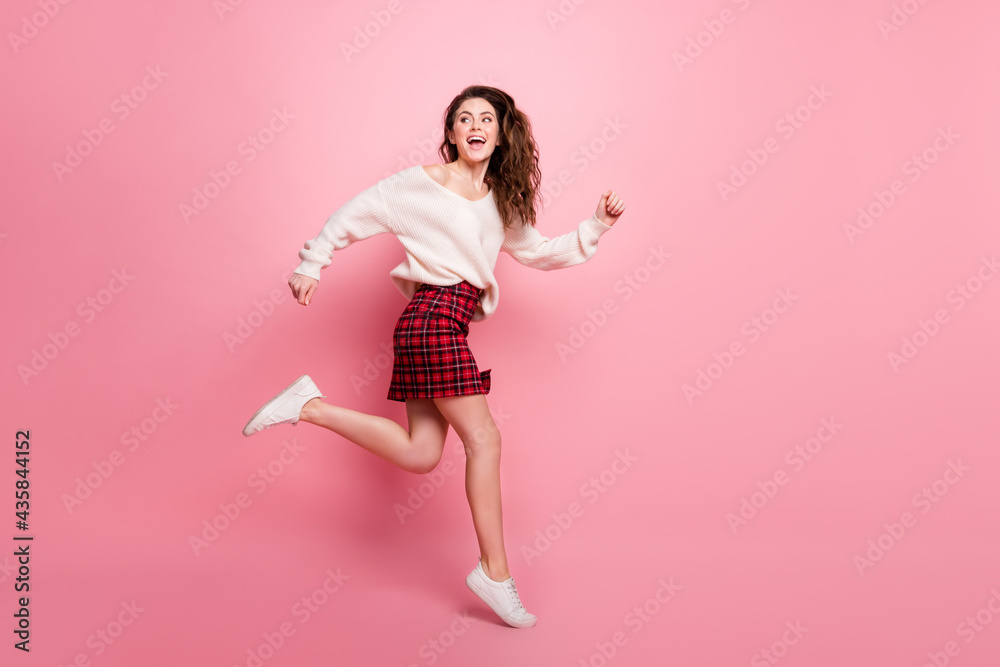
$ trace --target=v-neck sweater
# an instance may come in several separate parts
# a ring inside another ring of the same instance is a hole
[[[390,272],[390,279],[407,299],[411,299],[421,284],[444,286],[466,281],[483,290],[472,321],[484,321],[496,311],[500,292],[494,273],[499,252],[504,251],[523,265],[542,270],[560,269],[585,262],[595,254],[599,238],[611,228],[592,215],[571,232],[552,238],[544,237],[533,225],[524,225],[518,218],[510,228],[504,228],[492,191],[480,200],[470,200],[438,183],[419,165],[404,169],[376,183],[349,200],[331,215],[316,238],[306,241],[299,255],[301,262],[295,272],[319,280],[321,270],[331,264],[333,253],[361,240],[383,233],[395,234],[405,250],[406,259]]]

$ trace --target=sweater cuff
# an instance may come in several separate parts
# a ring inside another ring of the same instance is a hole
[[[301,274],[307,276],[316,280],[320,280],[320,273],[322,266],[316,262],[308,260],[303,260],[293,273]]]
[[[612,227],[600,221],[595,213],[587,220],[584,223],[594,235],[598,238],[608,231],[612,229]]]

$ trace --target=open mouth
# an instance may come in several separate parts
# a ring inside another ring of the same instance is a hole
[[[466,141],[472,150],[481,150],[485,146],[486,142],[484,138],[473,136],[475,137],[471,137]]]

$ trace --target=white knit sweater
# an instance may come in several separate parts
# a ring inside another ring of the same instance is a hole
[[[299,255],[302,261],[295,272],[320,280],[320,270],[331,264],[333,252],[360,240],[384,233],[392,233],[401,241],[407,258],[390,272],[390,278],[407,299],[411,299],[421,284],[452,285],[464,280],[483,290],[472,321],[485,320],[493,314],[499,301],[499,287],[493,274],[499,252],[505,251],[521,264],[541,270],[564,268],[587,261],[596,253],[598,239],[611,228],[594,215],[580,223],[576,230],[550,239],[541,235],[534,226],[523,226],[519,220],[505,230],[492,192],[478,201],[469,200],[438,183],[419,164],[393,174],[358,194],[330,216],[318,236],[306,242]]]

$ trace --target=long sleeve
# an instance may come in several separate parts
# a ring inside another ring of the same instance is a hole
[[[444,286],[466,281],[482,290],[472,321],[484,321],[495,312],[499,301],[499,286],[494,272],[500,251],[505,251],[521,264],[543,270],[562,268],[585,262],[595,254],[600,237],[611,229],[594,215],[580,223],[574,231],[551,238],[544,237],[532,226],[522,226],[518,220],[511,228],[504,227],[494,196],[471,201],[441,185],[420,165],[414,165],[389,176],[363,191],[331,215],[317,237],[306,242],[299,254],[302,261],[295,272],[318,280],[322,269],[330,265],[334,252],[360,240],[383,233],[391,233],[401,244],[405,257],[388,275],[405,299],[410,300],[421,286],[426,284]]]
[[[534,226],[516,224],[506,230],[501,250],[507,252],[517,261],[523,265],[542,270],[552,270],[571,266],[585,262],[595,254],[599,238],[612,228],[600,221],[595,215],[580,223],[576,230],[553,238],[548,238],[541,235]]]
[[[305,242],[303,249],[299,251],[300,265],[294,272],[320,280],[320,270],[331,264],[333,251],[345,248],[355,242],[383,233],[391,232],[387,202],[382,189],[382,181],[366,189],[344,204],[330,216],[318,236]]]

